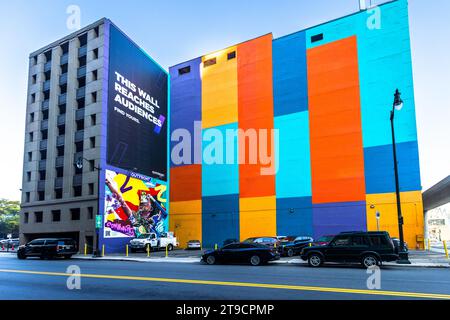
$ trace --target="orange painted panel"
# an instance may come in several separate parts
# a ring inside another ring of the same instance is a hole
[[[361,201],[365,200],[364,156],[363,149],[360,102],[360,95],[356,36],[307,50],[309,108],[311,149],[312,189],[312,199],[315,204],[323,203]]]
[[[249,163],[249,144],[249,140],[240,137],[239,142],[239,155],[246,158],[245,164],[241,162],[239,167],[240,181],[240,198],[272,196],[275,195],[275,174],[262,174],[260,169],[269,167],[269,165],[262,163],[259,154],[262,146],[268,151],[267,155],[271,156],[272,142],[271,131],[274,127],[273,112],[273,92],[272,61],[272,35],[270,34],[261,37],[238,45],[238,121],[239,129],[249,132],[246,130],[255,130],[258,134],[260,129],[264,129],[268,130],[268,136],[267,143],[263,144],[258,141],[255,150],[257,155],[257,161],[253,164]]]
[[[175,235],[182,248],[186,248],[188,240],[197,240],[202,241],[202,200],[196,200],[192,201],[171,202],[170,207],[169,230],[175,233]]]
[[[180,201],[201,200],[202,196],[202,176],[201,165],[189,165],[187,166],[182,166],[171,168],[170,175],[170,201],[173,202]]]

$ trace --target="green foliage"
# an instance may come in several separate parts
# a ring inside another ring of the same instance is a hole
[[[20,208],[20,203],[17,201],[12,201],[5,199],[0,199],[0,238],[1,236],[5,237],[8,233],[18,234],[19,230],[19,226],[20,218],[19,214]]]

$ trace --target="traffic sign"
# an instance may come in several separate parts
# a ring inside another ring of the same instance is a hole
[[[101,229],[102,225],[102,216],[100,215],[96,215],[96,229]]]

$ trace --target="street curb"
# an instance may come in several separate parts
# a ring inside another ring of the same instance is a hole
[[[111,257],[98,257],[100,258],[89,257],[75,256],[71,259],[84,260],[93,260],[130,262],[153,263],[165,262],[166,263],[196,263],[201,262],[200,259],[188,258],[150,258],[147,260],[143,259],[123,258],[119,257],[115,258]],[[400,268],[450,268],[450,262],[448,265],[444,264],[436,264],[432,265],[428,264],[412,264],[408,265],[388,263],[384,263],[383,266],[389,267]],[[304,262],[299,259],[294,259],[292,260],[283,260],[273,261],[270,263],[275,265],[279,264],[288,264],[307,265],[307,262]]]

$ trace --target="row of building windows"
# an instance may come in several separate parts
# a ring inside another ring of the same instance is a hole
[[[37,211],[33,213],[34,217],[34,219],[32,223],[30,217],[30,212],[24,212],[23,218],[23,222],[24,224],[35,223],[43,223],[43,217],[44,215],[42,211]],[[81,212],[80,208],[72,208],[74,209],[70,209],[70,215],[71,221],[77,221],[81,220]],[[61,210],[52,210],[51,213],[51,221],[54,222],[60,222],[61,220]],[[90,220],[94,219],[94,208],[92,207],[88,207],[88,217],[86,217]]]
[[[72,189],[71,197],[81,197],[83,188],[82,185],[78,185],[80,186],[73,186]],[[63,197],[63,187],[59,188],[55,188],[53,194],[53,199],[62,199]],[[44,201],[46,200],[45,195],[45,191],[37,191],[36,194],[36,200],[34,201]],[[95,185],[94,183],[90,183],[86,186],[88,186],[88,195],[90,196],[95,195]],[[31,192],[25,192],[25,197],[24,202],[27,203],[31,202]]]

